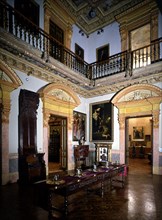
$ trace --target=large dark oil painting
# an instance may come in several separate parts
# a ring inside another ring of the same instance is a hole
[[[112,142],[113,140],[113,125],[114,127],[113,120],[113,106],[111,102],[99,102],[101,103],[96,103],[90,104],[90,141],[99,141]]]

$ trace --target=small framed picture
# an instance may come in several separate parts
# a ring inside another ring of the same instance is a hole
[[[133,140],[136,141],[144,141],[144,127],[142,126],[136,126],[138,127],[133,127]]]
[[[82,48],[77,44],[75,44],[75,54],[81,58],[83,61],[84,59],[84,52],[83,48]]]
[[[108,44],[106,45],[105,45],[96,49],[96,56],[97,62],[100,62],[108,59],[109,57],[109,44]]]

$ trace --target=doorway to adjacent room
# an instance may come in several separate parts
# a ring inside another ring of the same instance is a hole
[[[152,125],[152,116],[138,116],[140,117],[135,117],[127,118],[126,121],[126,142],[127,140],[126,147],[126,160],[129,167],[132,171],[137,169],[138,168],[139,170],[139,166],[137,166],[138,162],[140,165],[140,170],[142,169],[147,170],[146,174],[151,173],[152,173],[152,158],[153,154],[152,143],[153,138]]]
[[[65,154],[67,146],[67,119],[64,117],[59,116],[55,115],[51,115],[50,117],[49,124],[49,136],[48,155],[48,165],[49,171],[47,172],[51,173],[57,171],[61,169],[65,166],[66,157]]]

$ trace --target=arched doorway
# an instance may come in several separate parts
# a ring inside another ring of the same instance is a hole
[[[49,149],[50,133],[52,129],[50,131],[50,122],[54,124],[54,120],[58,120],[60,124],[59,127],[55,126],[54,132],[57,131],[60,133],[60,139],[59,160],[60,164],[63,169],[73,169],[74,167],[74,160],[72,156],[73,155],[72,140],[72,127],[73,113],[73,109],[79,105],[80,104],[80,100],[71,88],[61,84],[57,84],[51,83],[53,84],[49,84],[38,91],[42,100],[43,104],[43,144],[45,155],[45,159],[47,166],[47,173],[49,173],[49,169],[48,165],[49,157],[48,159],[49,153]]]
[[[67,140],[67,118],[65,117],[60,116],[56,115],[50,115],[49,121],[48,126],[49,124],[49,136],[48,155],[48,167],[49,173],[52,173],[53,171],[57,171],[60,169],[61,169],[66,166],[64,160],[66,160],[66,157],[65,159],[62,151],[66,152]]]
[[[146,115],[147,116],[130,117],[126,118],[126,126],[125,133],[126,139],[125,146],[126,157],[125,159],[127,165],[128,163],[130,173],[142,173],[146,175],[152,174],[152,166],[153,148],[152,139],[153,135],[152,128],[152,116]]]
[[[126,134],[126,119],[130,117],[149,116],[153,117],[152,118],[152,123],[153,129],[152,134],[153,138],[152,142],[153,156],[153,161],[152,165],[153,170],[153,174],[160,174],[159,161],[159,154],[160,156],[159,147],[159,133],[160,135],[159,126],[159,120],[160,104],[162,101],[162,90],[159,88],[155,86],[146,84],[136,84],[138,85],[133,85],[126,88],[122,90],[117,94],[113,97],[112,102],[118,109],[118,114],[120,129],[120,162],[125,164],[126,160],[126,152],[125,148],[128,137]]]
[[[9,141],[9,125],[10,105],[10,95],[12,91],[16,89],[23,84],[22,83],[21,81],[13,70],[5,63],[1,60],[0,61],[0,184],[4,185],[8,183],[12,177],[10,177],[9,168]]]

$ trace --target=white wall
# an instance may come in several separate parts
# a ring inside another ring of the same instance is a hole
[[[162,37],[162,13],[159,12],[158,23],[158,38]]]
[[[89,37],[88,39],[85,34],[83,37],[79,32],[79,28],[75,25],[73,25],[73,34],[71,42],[71,49],[74,53],[75,51],[75,43],[76,43],[81,47],[84,49],[84,57],[86,62],[91,63],[96,61],[96,48],[98,48],[107,44],[109,44],[110,50],[110,56],[115,54],[121,52],[121,46],[119,28],[119,24],[116,22],[115,22],[110,25],[104,28],[104,32],[99,35],[97,35],[97,32],[92,33]]]

